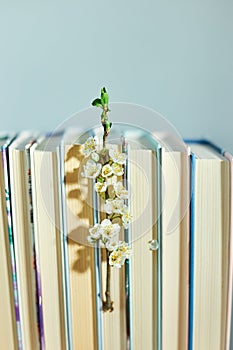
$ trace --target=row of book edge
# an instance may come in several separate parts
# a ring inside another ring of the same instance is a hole
[[[80,145],[90,134],[64,131],[56,134],[40,135],[26,131],[15,135],[1,134],[0,141],[0,297],[1,302],[0,323],[0,349],[40,349],[141,350],[200,350],[205,349],[230,350],[230,338],[232,299],[233,240],[232,235],[232,156],[205,140],[171,141],[164,143],[155,135],[140,134],[140,141],[135,133],[131,139],[124,138],[124,147],[127,157],[123,178],[130,192],[129,205],[133,219],[129,228],[122,233],[128,240],[134,253],[126,265],[120,269],[111,268],[111,291],[115,311],[108,313],[102,311],[102,297],[105,285],[106,258],[102,249],[87,243],[88,229],[95,224],[96,214],[105,217],[93,193],[93,182],[81,176],[84,159]],[[113,148],[115,141],[110,140],[109,146]]]

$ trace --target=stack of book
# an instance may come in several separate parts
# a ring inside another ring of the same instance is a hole
[[[111,267],[111,293],[115,309],[111,312],[104,312],[102,308],[102,298],[105,288],[106,259],[101,248],[90,246],[87,239],[90,227],[94,226],[97,217],[104,214],[98,208],[93,190],[93,182],[81,176],[84,157],[80,146],[89,135],[74,135],[67,132],[43,135],[23,131],[19,135],[2,134],[0,138],[0,311],[0,349],[95,350],[142,350],[230,350],[230,339],[232,296],[233,243],[232,232],[232,167],[233,161],[231,155],[205,140],[174,141],[168,137],[166,142],[150,135],[140,133],[144,147],[133,135],[134,143],[125,136],[122,146],[127,156],[123,177],[130,195],[129,206],[133,221],[124,232],[124,239],[131,244],[133,255],[121,269]]]

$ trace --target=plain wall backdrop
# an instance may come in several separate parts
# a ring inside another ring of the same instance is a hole
[[[207,137],[233,152],[232,126],[233,122],[233,0],[207,0],[158,1],[154,0],[82,1],[73,0],[63,1],[0,1],[0,115],[1,129],[26,129],[52,130],[74,113],[89,106],[92,99],[98,96],[101,87],[106,85],[112,102],[131,102],[154,108],[172,123],[183,137]]]

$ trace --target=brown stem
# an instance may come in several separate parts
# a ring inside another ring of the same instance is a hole
[[[108,110],[107,106],[104,106],[101,120],[102,121],[102,125],[104,130],[103,139],[103,148],[105,151],[106,147],[106,140],[108,136],[108,130],[106,130],[106,123],[108,120]]]
[[[111,267],[109,263],[109,259],[110,253],[106,248],[107,269],[106,267],[106,283],[105,300],[103,300],[103,311],[106,312],[112,312],[114,308],[113,307],[113,301],[111,301],[110,285],[111,283]],[[108,107],[104,106],[101,120],[104,131],[103,138],[103,152],[104,164],[107,160],[108,155],[106,151],[106,142],[110,129],[108,123],[108,114],[107,116],[108,111]]]
[[[106,248],[107,265],[106,278],[106,288],[105,295],[106,299],[103,302],[103,311],[106,312],[112,312],[114,308],[113,307],[113,301],[111,301],[110,287],[111,277],[111,267],[109,263],[109,259],[110,253]]]
[[[107,136],[106,132],[104,132],[103,139],[103,148],[105,151],[106,147],[106,141],[108,134]]]
[[[119,218],[121,218],[122,215],[121,214],[113,213],[109,215],[109,219],[112,220]],[[117,197],[112,198],[114,199]]]

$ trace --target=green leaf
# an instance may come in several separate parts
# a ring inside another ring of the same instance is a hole
[[[104,96],[104,104],[107,105],[108,105],[109,98],[107,93],[105,93]]]
[[[99,193],[100,197],[104,200],[106,199],[106,196],[104,192],[103,193]]]
[[[101,99],[100,98],[96,98],[92,103],[93,106],[99,107],[103,108],[102,107]]]
[[[104,183],[104,178],[101,176],[100,175],[97,179],[97,182]]]
[[[107,121],[106,125],[107,123],[107,129],[110,130],[112,126],[112,122]]]
[[[108,105],[108,103],[109,99],[108,94],[104,86],[101,90],[101,101],[102,105]]]
[[[109,133],[110,130],[112,125],[112,122],[109,122],[108,120],[106,121],[105,121],[103,125],[104,129],[105,132]]]
[[[105,87],[104,86],[101,90],[101,95],[107,92]]]

